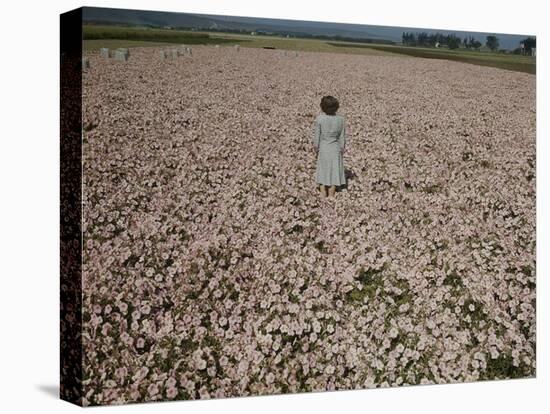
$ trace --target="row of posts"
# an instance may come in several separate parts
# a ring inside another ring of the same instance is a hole
[[[128,61],[130,54],[128,48],[108,49],[110,48],[100,48],[100,56],[106,58],[114,58],[114,60],[124,62]],[[159,51],[160,59],[174,59],[180,56],[192,56],[192,49],[185,45],[180,45],[179,47],[166,50]],[[82,65],[83,69],[88,69],[90,66],[89,58],[83,56],[82,61]],[[233,46],[236,51],[240,51],[240,45]],[[284,50],[284,55],[287,56],[290,51]],[[220,45],[215,45],[216,50],[220,48]],[[297,58],[298,52],[296,50],[294,54]]]
[[[123,62],[127,62],[130,56],[129,49],[127,48],[110,49],[108,48],[100,48],[100,56],[104,58],[114,58],[114,60]],[[82,56],[82,69],[90,69],[90,62],[88,57]]]
[[[170,59],[168,58],[174,59],[180,56],[192,56],[192,49],[189,47],[184,45],[180,45],[179,47],[166,50],[163,50],[159,51],[159,56],[160,54],[161,59]]]
[[[100,56],[106,58],[114,58],[114,60],[118,61],[127,62],[130,56],[129,49],[127,48],[120,48],[116,49],[102,48],[100,50]]]

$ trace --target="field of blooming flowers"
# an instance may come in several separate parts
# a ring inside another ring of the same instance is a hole
[[[128,63],[99,58],[97,53],[87,52],[92,66],[83,73],[83,238],[84,405],[382,387],[535,376],[535,79],[534,75],[447,61],[395,56],[367,56],[301,52],[296,56],[277,50],[200,46],[193,48],[193,55],[162,61],[156,48],[133,48]],[[327,93],[338,97],[346,121],[348,145],[344,158],[349,184],[331,200],[320,200],[315,184],[315,155],[310,144],[321,97]]]

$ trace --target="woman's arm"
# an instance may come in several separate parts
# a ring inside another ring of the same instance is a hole
[[[321,126],[317,118],[314,122],[314,127],[313,146],[314,146],[316,150],[318,150],[320,142],[321,128]]]
[[[341,152],[344,152],[345,148],[346,141],[345,130],[345,121],[342,117],[342,129],[338,140],[340,145],[340,148]]]

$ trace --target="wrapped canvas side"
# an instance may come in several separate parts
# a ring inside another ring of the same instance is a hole
[[[82,9],[77,9],[60,15],[60,398],[78,405],[82,404],[82,280],[82,233],[81,221],[82,217],[81,198],[82,159],[81,155],[82,141]]]

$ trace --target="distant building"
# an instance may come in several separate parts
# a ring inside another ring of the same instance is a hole
[[[531,48],[531,56],[535,56],[534,57],[536,56],[536,47],[532,47],[534,48]]]
[[[438,42],[436,42],[435,45],[436,48],[439,48],[440,47],[440,43]]]
[[[250,32],[251,35],[255,35],[258,34],[254,31]]]

